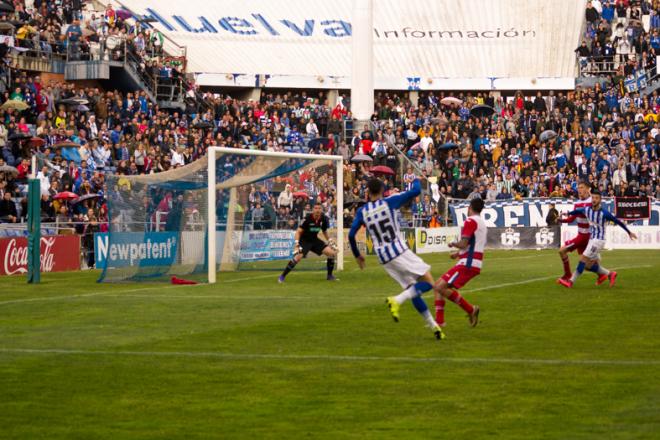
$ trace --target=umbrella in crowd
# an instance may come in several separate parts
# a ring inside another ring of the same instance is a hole
[[[293,195],[294,197],[309,198],[308,194],[306,192],[302,191],[296,191],[298,192],[294,192]]]
[[[0,173],[4,173],[14,175],[14,176],[18,174],[18,170],[15,167],[7,165],[4,165],[0,166]]]
[[[98,194],[88,194],[81,196],[75,200],[72,204],[77,204],[84,201],[93,199],[100,198],[100,195]]]
[[[459,145],[457,143],[451,142],[447,142],[437,147],[438,149],[443,150],[447,150],[451,149],[458,148]]]
[[[317,150],[320,146],[324,146],[324,147],[328,145],[330,141],[330,139],[325,137],[320,137],[312,139],[308,143],[308,148]]]
[[[85,98],[79,97],[73,97],[69,98],[63,99],[57,102],[59,104],[69,105],[72,106],[87,105],[89,102],[89,100]]]
[[[213,124],[207,121],[202,121],[195,123],[193,126],[193,128],[198,129],[205,129],[212,128],[213,126]]]
[[[14,6],[8,3],[2,2],[0,4],[0,13],[9,13],[14,12]]]
[[[13,141],[17,140],[20,141],[27,139],[31,139],[32,136],[29,134],[21,132],[15,132],[10,135],[9,134],[8,140],[13,140]]]
[[[358,154],[351,159],[351,161],[356,163],[365,162],[371,162],[374,160],[370,156],[362,154]]]
[[[79,148],[80,146],[81,145],[74,143],[76,142],[68,141],[63,141],[53,145],[54,148]]]
[[[45,141],[43,138],[37,137],[32,137],[29,141],[31,146],[36,147],[40,147],[45,145]]]
[[[53,197],[54,200],[73,200],[78,198],[79,196],[76,194],[72,192],[66,191],[58,193],[54,196]]]
[[[555,131],[551,130],[544,130],[540,135],[539,139],[543,142],[544,142],[548,141],[557,137],[557,133]]]
[[[484,104],[473,106],[470,112],[471,115],[477,117],[488,117],[494,114],[495,113],[495,109],[493,107]]]
[[[444,97],[440,102],[445,105],[455,104],[456,105],[460,105],[464,102],[462,100],[454,97]]]
[[[13,109],[19,111],[23,111],[29,108],[29,105],[22,101],[13,99],[11,99],[2,104],[0,108],[3,110]]]
[[[129,11],[125,9],[119,9],[115,12],[117,17],[123,20],[126,20],[132,17],[132,13]]]
[[[372,167],[370,171],[375,174],[380,174],[393,176],[395,173],[390,167],[382,165]]]

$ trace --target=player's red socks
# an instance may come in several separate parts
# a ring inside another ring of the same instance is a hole
[[[458,291],[454,290],[448,297],[449,300],[455,303],[463,309],[466,313],[471,314],[475,311],[472,305],[468,302],[460,295]]]
[[[570,261],[568,257],[562,257],[562,261],[564,270],[564,274],[563,278],[567,278],[567,279],[572,277],[572,274],[570,266]]]
[[[444,312],[445,302],[444,298],[439,299],[435,300],[435,313],[436,311],[435,319],[436,323],[440,326],[445,326],[445,319]]]

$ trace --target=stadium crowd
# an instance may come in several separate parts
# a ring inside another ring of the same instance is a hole
[[[39,73],[17,69],[7,54],[2,67],[0,122],[0,222],[24,222],[26,211],[25,185],[33,153],[48,160],[36,176],[41,180],[43,220],[74,226],[84,236],[107,229],[105,172],[124,175],[157,173],[184,166],[205,155],[206,148],[213,145],[266,150],[339,154],[344,157],[344,218],[349,223],[356,207],[366,199],[366,182],[376,166],[389,167],[388,192],[404,191],[417,173],[429,176],[430,190],[409,208],[413,218],[429,226],[441,225],[445,200],[479,197],[489,201],[535,197],[574,197],[579,180],[587,180],[607,195],[646,195],[659,198],[660,94],[629,92],[610,77],[609,86],[580,87],[576,91],[526,93],[504,96],[494,92],[468,93],[419,92],[419,99],[411,102],[409,93],[376,92],[376,110],[369,123],[353,121],[347,96],[331,104],[324,92],[263,93],[259,101],[242,100],[211,92],[190,95],[186,110],[161,109],[143,90],[118,91],[54,81],[43,83]],[[180,64],[170,63],[162,50],[162,36],[131,21],[111,8],[97,15],[83,14],[84,3],[74,0],[48,2],[35,0],[29,8],[17,0],[15,13],[0,16],[17,27],[17,46],[73,53],[76,60],[115,54],[107,46],[107,40],[115,35],[134,57],[135,68],[172,83],[181,81]],[[242,207],[255,228],[290,227],[319,199],[332,216],[336,194],[336,178],[330,170],[324,173],[299,174],[251,188]],[[638,57],[622,57],[616,71],[654,61],[658,26],[650,32],[636,33],[635,14],[650,5],[651,24],[659,24],[657,2],[601,2],[599,13],[593,0],[587,7],[589,57],[613,23],[624,23],[624,35],[613,44],[641,44]],[[152,208],[168,207],[155,200]]]
[[[660,19],[657,2],[648,0],[589,0],[587,4],[585,14],[586,27],[582,42],[576,50],[583,76],[604,75],[609,76],[610,84],[623,87],[629,91],[635,91],[657,75],[656,58],[660,49]]]

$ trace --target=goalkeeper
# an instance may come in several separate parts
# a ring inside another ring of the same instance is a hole
[[[310,251],[320,256],[323,254],[327,256],[327,280],[332,281],[337,280],[333,274],[337,249],[335,242],[329,236],[327,232],[329,224],[328,218],[323,213],[321,203],[316,203],[313,208],[312,213],[308,214],[302,223],[297,229],[295,235],[295,243],[294,256],[289,262],[279,278],[279,282],[283,283],[288,273],[292,271],[302,258],[305,258]],[[327,241],[323,241],[317,237],[321,231]]]

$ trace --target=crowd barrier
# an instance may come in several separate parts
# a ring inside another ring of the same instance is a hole
[[[175,258],[179,258],[178,263],[185,265],[194,265],[204,261],[204,253],[206,249],[206,231],[184,231],[179,234],[175,232],[149,232],[141,233],[135,232],[113,233],[113,242],[109,243],[108,233],[96,233],[94,239],[95,267],[101,269],[106,267],[117,268],[138,265],[153,267],[168,267],[175,263]],[[244,262],[284,260],[290,259],[293,255],[295,236],[295,230],[259,230],[255,231],[234,231],[234,248],[229,252],[240,253],[240,261]],[[217,231],[216,236],[216,261],[221,261],[225,246],[226,231]]]
[[[206,236],[205,231],[185,231],[179,234],[172,232],[118,233],[110,246],[107,233],[96,233],[94,239],[94,247],[96,267],[102,270],[109,262],[114,268],[138,265],[169,267],[177,257],[182,264],[196,264],[203,259]],[[577,225],[564,225],[552,227],[498,227],[488,228],[487,249],[558,249],[563,243],[577,235]],[[240,252],[240,261],[269,261],[291,259],[293,252],[295,231],[265,230],[242,232],[243,238],[233,240],[238,247],[231,252]],[[41,237],[41,271],[54,272],[79,270],[81,266],[81,244],[79,235],[58,235]],[[454,250],[447,245],[460,239],[460,227],[442,227],[438,228],[406,228],[401,230],[401,237],[413,252],[420,254],[447,252]],[[630,229],[638,235],[638,240],[632,241],[624,230],[617,226],[607,226],[606,231],[606,249],[660,249],[660,226],[630,225]],[[23,237],[0,238],[0,275],[23,274],[27,272],[27,238]],[[375,255],[372,241],[362,228],[356,237],[360,250],[367,255]],[[218,254],[224,251],[225,232],[218,232]],[[350,253],[347,238],[345,244],[348,257]]]

